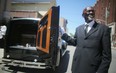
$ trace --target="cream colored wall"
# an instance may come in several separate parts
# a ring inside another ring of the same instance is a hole
[[[56,0],[51,0],[51,2],[45,3],[28,3],[30,4],[24,3],[12,3],[11,10],[16,11],[21,11],[19,10],[23,11],[21,10],[27,10],[27,11],[31,10],[34,11],[38,11],[41,15],[45,15],[45,14],[52,6],[56,6]]]

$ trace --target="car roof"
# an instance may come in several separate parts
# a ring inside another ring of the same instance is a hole
[[[36,20],[40,21],[40,18],[14,18],[12,19],[10,20]]]

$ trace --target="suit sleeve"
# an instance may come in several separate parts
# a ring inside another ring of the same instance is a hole
[[[98,73],[108,73],[108,71],[111,61],[111,45],[110,36],[110,32],[109,28],[106,28],[103,34],[102,41],[102,49],[103,47],[102,52],[102,60],[97,72]]]
[[[77,46],[75,45],[77,45],[76,40],[76,32],[74,38],[70,37],[68,34],[64,33],[62,37],[62,39],[66,41],[68,44],[69,45]]]

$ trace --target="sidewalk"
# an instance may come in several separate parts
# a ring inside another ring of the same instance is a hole
[[[0,47],[0,58],[4,57],[3,56],[4,49],[1,49]]]
[[[110,47],[114,50],[116,50],[116,47]]]

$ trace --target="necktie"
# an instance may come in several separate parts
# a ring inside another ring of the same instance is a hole
[[[88,28],[89,25],[85,25],[85,36],[87,34]]]

